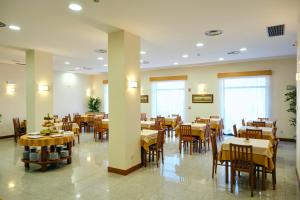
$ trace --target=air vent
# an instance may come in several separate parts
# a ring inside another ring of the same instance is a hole
[[[7,26],[6,25],[6,24],[0,21],[0,28],[3,27]]]
[[[231,52],[227,52],[227,54],[232,55],[239,54],[241,52],[239,51],[229,51]]]
[[[206,31],[205,34],[205,35],[210,36],[215,36],[220,35],[224,32],[221,30],[208,30],[210,31]]]
[[[267,29],[269,37],[279,36],[284,35],[284,31],[285,25],[283,24],[280,25],[272,26],[267,27]]]
[[[95,52],[98,53],[107,53],[107,50],[103,49],[96,49]]]

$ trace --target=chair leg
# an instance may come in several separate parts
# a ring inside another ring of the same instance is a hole
[[[193,151],[192,145],[193,147],[192,142],[191,140],[190,145],[190,155],[192,155],[192,149]]]
[[[253,197],[253,188],[254,180],[254,176],[253,172],[250,172],[251,186],[251,197]]]
[[[276,188],[276,177],[275,168],[272,172],[272,178],[273,190],[277,189]]]
[[[79,132],[77,136],[78,138],[78,144],[80,144],[80,137]]]
[[[235,174],[233,169],[231,166],[231,171],[230,176],[231,174],[230,184],[230,188],[232,194],[233,192],[233,188],[234,178],[234,174]]]
[[[212,172],[212,178],[214,178],[215,168],[215,161],[213,159]]]
[[[162,164],[164,164],[164,153],[163,146],[161,150],[162,158]]]

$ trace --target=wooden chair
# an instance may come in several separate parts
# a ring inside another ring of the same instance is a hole
[[[218,132],[219,140],[221,141],[223,138],[224,124],[224,123],[223,119],[220,119]]]
[[[147,121],[147,114],[145,113],[141,113],[141,119],[139,120],[143,121]]]
[[[83,132],[82,131],[82,128],[85,127],[85,124],[82,122],[81,115],[75,115],[73,119],[74,119],[74,123],[77,123],[79,127],[79,133]]]
[[[68,122],[72,122],[72,119],[70,114],[68,114],[67,119],[68,117]]]
[[[102,143],[103,141],[103,137],[106,132],[107,136],[108,139],[108,130],[107,128],[103,128],[102,125],[102,119],[100,118],[96,118],[94,124],[94,138],[96,142],[97,138],[97,134],[98,134],[98,138]]]
[[[183,144],[185,149],[187,145],[190,145],[190,155],[192,155],[193,145],[193,144],[198,141],[192,136],[191,125],[180,125],[180,129],[179,146],[179,147],[180,154],[182,150],[182,146]]]
[[[269,119],[270,118],[262,117],[258,117],[258,119],[257,117],[258,121],[268,121]]]
[[[264,138],[262,136],[262,130],[260,129],[261,130],[255,129],[246,129],[246,133],[245,137],[248,138],[256,139],[260,139]]]
[[[205,130],[205,137],[203,142],[205,151],[206,154],[206,146],[208,146],[208,151],[210,148],[210,143],[209,145],[210,141],[210,135],[211,131],[210,126],[211,125],[207,124]]]
[[[196,123],[201,123],[206,124],[210,123],[210,119],[206,119],[198,117],[196,117],[195,122]]]
[[[72,122],[63,122],[62,129],[64,131],[72,131]]]
[[[238,137],[238,134],[236,124],[234,124],[233,127],[233,132],[235,137]]]
[[[210,134],[210,138],[212,149],[213,162],[212,167],[212,178],[214,178],[214,174],[216,174],[217,170],[217,165],[224,166],[226,165],[224,165],[218,161],[218,156],[217,139],[216,134],[215,132],[211,132]]]
[[[231,172],[231,184],[230,182],[231,188],[231,193],[233,193],[233,184],[237,181],[235,180],[236,176],[236,172],[244,172],[249,173],[249,177],[251,189],[251,197],[253,197],[253,190],[255,183],[255,166],[253,160],[253,149],[251,145],[239,145],[230,143],[230,152]]]
[[[155,124],[150,126],[150,129],[153,130],[160,130],[164,128],[161,126],[161,121],[155,120]]]
[[[109,115],[108,114],[104,114],[103,117],[103,119],[108,119],[109,117]]]
[[[88,115],[87,117],[87,121],[86,126],[87,132],[91,132],[91,128],[94,128],[95,115]]]
[[[20,137],[21,136],[25,134],[26,134],[26,125],[25,123],[25,127],[21,127],[19,118],[13,118],[14,134],[14,139],[16,143],[17,141]]]
[[[276,139],[273,146],[273,157],[274,169],[272,170],[266,170],[266,173],[268,173],[272,174],[272,180],[273,190],[277,189],[276,188],[276,166],[277,152],[279,141],[279,139]]]
[[[153,145],[152,144],[149,148],[149,161],[152,154],[153,159],[155,154],[156,156],[157,167],[159,167],[160,155],[162,159],[162,164],[164,164],[164,152],[163,148],[164,142],[164,130],[160,129],[162,130],[158,130],[157,141],[157,143]]]
[[[258,127],[266,127],[266,122],[262,121],[253,121],[252,124],[253,126]]]
[[[272,133],[275,139],[277,138],[277,127],[274,127],[272,131]]]
[[[242,126],[246,126],[245,121],[246,120],[242,119]]]
[[[69,122],[68,121],[68,117],[66,116],[62,118],[62,122],[65,123]]]
[[[273,127],[276,128],[277,128],[276,123],[277,123],[276,119],[273,123]]]

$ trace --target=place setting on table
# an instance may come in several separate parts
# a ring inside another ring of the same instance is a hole
[[[67,130],[69,131],[60,130],[56,128],[53,116],[48,114],[44,119],[44,123],[42,125],[43,129],[39,132],[32,132],[27,134],[20,137],[19,144],[24,146],[23,156],[22,160],[26,169],[29,169],[29,164],[32,163],[41,165],[41,171],[46,171],[49,164],[56,164],[66,159],[68,165],[72,162],[72,147],[74,140],[74,135],[73,131]]]

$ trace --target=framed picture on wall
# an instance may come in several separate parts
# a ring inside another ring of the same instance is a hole
[[[192,97],[192,103],[213,103],[213,94],[193,94]]]
[[[149,103],[149,96],[147,95],[141,95],[141,103]]]

